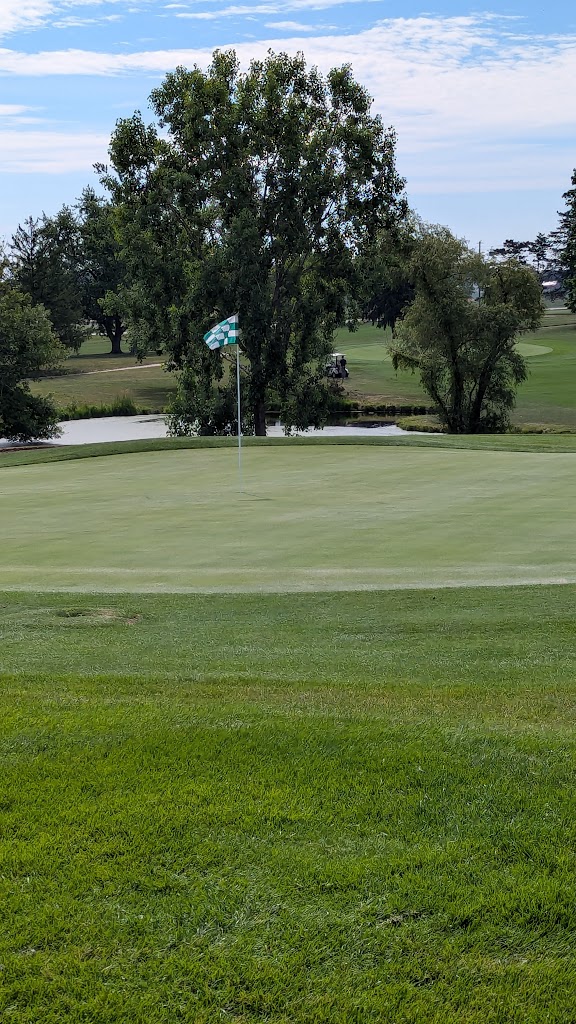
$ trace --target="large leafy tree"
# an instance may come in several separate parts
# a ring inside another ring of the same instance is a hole
[[[280,407],[286,425],[307,425],[322,418],[328,393],[322,379],[323,364],[337,326],[354,321],[359,311],[350,298],[356,278],[355,258],[382,226],[404,216],[403,185],[394,168],[395,137],[371,111],[371,99],[354,79],[348,67],[332,70],[325,78],[315,69],[307,68],[303,56],[271,55],[264,61],[254,61],[243,75],[235,52],[215,53],[209,70],[177,68],[152,95],[151,100],[160,128],[146,126],[139,115],[119,123],[111,143],[112,172],[103,175],[115,202],[122,207],[125,248],[130,265],[130,281],[126,293],[133,333],[150,345],[167,347],[174,367],[184,369],[191,419],[202,419],[204,407],[214,404],[214,385],[227,389],[221,356],[207,351],[201,336],[215,321],[237,311],[240,318],[246,402],[257,434],[265,434],[265,410],[269,401]]]
[[[433,400],[445,429],[452,433],[502,432],[508,429],[517,387],[526,377],[526,365],[515,344],[518,334],[538,327],[543,311],[539,281],[535,271],[514,259],[500,264],[485,260],[444,228],[427,229],[416,242],[407,269],[415,291],[415,298],[400,322],[391,350],[395,367],[417,371],[425,390]]]
[[[359,278],[357,294],[361,295],[361,317],[382,328],[394,330],[405,309],[414,298],[414,285],[408,270],[409,259],[415,245],[415,240],[423,225],[413,213],[406,220],[380,232],[366,247],[357,260]]]
[[[64,207],[55,217],[27,218],[18,228],[12,238],[9,248],[13,275],[21,291],[29,295],[34,304],[42,304],[48,312],[55,332],[61,343],[70,349],[77,351],[86,337],[81,290],[81,282],[78,271],[78,226],[73,213],[68,207]]]
[[[81,299],[84,316],[97,325],[100,332],[107,337],[111,344],[110,355],[120,355],[122,351],[122,339],[127,328],[122,297],[126,273],[116,226],[116,212],[112,204],[87,186],[83,191],[77,206],[78,216],[77,275],[81,285]]]
[[[63,350],[53,332],[49,316],[43,307],[33,304],[30,296],[19,291],[7,277],[6,264],[0,255],[0,436],[20,441],[53,437],[57,432],[57,415],[55,407],[49,399],[32,395],[26,380],[42,369],[56,367],[63,355]]]

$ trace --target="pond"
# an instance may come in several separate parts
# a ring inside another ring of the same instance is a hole
[[[109,417],[70,421],[60,423],[62,435],[51,443],[62,445],[73,445],[100,442],[126,441],[150,438],[160,438],[168,436],[164,417],[156,415],[142,415],[127,417]],[[331,425],[318,430],[313,428],[298,433],[307,435],[333,436],[387,436],[400,435],[408,433],[394,424],[380,424],[372,426]],[[276,437],[283,436],[283,428],[278,422],[267,427],[267,436]],[[0,445],[9,446],[0,439]]]

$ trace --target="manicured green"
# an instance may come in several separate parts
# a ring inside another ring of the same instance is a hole
[[[387,349],[387,343],[390,339],[390,330],[384,331],[370,325],[362,324],[354,332],[342,331],[338,333],[336,351],[343,351],[346,355],[350,376],[346,384],[346,391],[352,399],[359,401],[376,401],[380,404],[391,404],[395,402],[418,402],[428,406],[431,402],[421,389],[417,375],[394,371]]]
[[[0,653],[2,781],[0,1015],[15,1024],[211,1024],[219,1020],[247,1024],[565,1024],[573,1018],[576,869],[574,587],[528,588],[310,595],[3,595],[0,599]]]
[[[246,591],[341,590],[370,588],[576,580],[576,535],[572,518],[576,500],[575,454],[446,449],[402,446],[279,444],[247,447],[244,456],[244,492],[239,492],[235,448],[201,448],[11,468],[4,473],[0,510],[0,587],[118,591]]]
[[[278,437],[268,438],[247,437],[242,440],[243,447],[345,447],[349,446],[432,448],[467,450],[488,450],[518,452],[576,453],[576,437],[570,433],[557,435],[551,434],[462,435],[424,434],[413,433],[408,435],[382,436],[302,436],[291,438]],[[146,439],[122,442],[103,442],[90,444],[59,446],[47,446],[25,449],[0,449],[0,469],[24,465],[32,465],[156,451],[174,451],[196,449],[237,448],[236,438],[216,437],[178,437]]]

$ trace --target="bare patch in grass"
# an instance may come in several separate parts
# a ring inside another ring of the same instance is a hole
[[[126,615],[123,611],[113,608],[83,608],[73,607],[69,608],[58,609],[55,613],[57,617],[66,619],[77,620],[82,620],[89,623],[118,623],[128,625],[134,625],[141,620],[141,615]]]

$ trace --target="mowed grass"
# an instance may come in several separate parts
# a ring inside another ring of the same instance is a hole
[[[237,492],[235,449],[223,441],[141,442],[133,453],[58,462],[54,450],[2,456],[0,508],[0,896],[0,1018],[20,1024],[209,1024],[221,1020],[241,1024],[565,1024],[573,1018],[576,931],[575,586],[464,587],[469,580],[576,579],[573,525],[575,452],[570,437],[400,438],[387,443],[333,444],[281,441],[247,446],[244,494]]]
[[[25,1024],[212,1024],[216,1021],[281,1024],[565,1024],[573,1018],[576,909],[575,690],[575,587],[284,595],[67,595],[14,593],[0,596],[0,652],[2,784],[0,999],[1,1019]]]
[[[174,376],[167,373],[162,366],[132,366],[113,372],[73,374],[39,380],[31,383],[31,389],[34,394],[52,397],[59,408],[64,409],[71,405],[108,405],[125,396],[131,398],[138,409],[154,412],[160,412],[164,410],[170,397],[176,389],[176,381]]]
[[[519,343],[520,350],[527,360],[529,373],[527,381],[518,389],[514,423],[553,424],[571,428],[576,426],[576,331],[573,314],[569,314],[569,326],[560,326],[555,322],[564,320],[562,315],[548,316],[544,322],[553,324],[523,338]],[[386,346],[391,334],[369,325],[362,325],[355,333],[339,332],[338,347],[346,353],[350,375],[346,390],[352,399],[394,404],[411,403],[430,405],[430,401],[420,386],[417,374],[394,371]]]
[[[244,453],[244,492],[239,492],[236,450],[232,447],[152,451],[98,459],[16,466],[3,471],[0,501],[0,588],[117,591],[322,591],[398,587],[576,581],[576,533],[572,522],[576,498],[575,454],[451,449],[439,446],[377,445],[280,445],[248,446]]]
[[[66,363],[68,375],[32,382],[32,391],[44,395],[51,394],[60,408],[73,404],[109,404],[125,395],[131,397],[139,409],[163,410],[176,389],[176,378],[159,366],[149,365],[161,360],[154,354],[145,360],[146,369],[136,365],[133,356],[110,357],[106,340],[95,336],[85,343],[79,355],[72,355]],[[519,390],[515,419],[516,423],[553,424],[569,428],[576,427],[576,331],[573,314],[550,310],[545,319],[545,328],[520,340],[519,347],[528,361],[529,379]],[[394,371],[387,349],[390,333],[364,323],[353,333],[344,330],[337,333],[334,347],[346,353],[351,376],[346,389],[349,397],[361,403],[430,405],[430,401],[421,388],[416,374]],[[104,370],[117,370],[121,366],[120,372],[93,372]]]
[[[138,363],[134,356],[128,353],[117,356],[110,356],[110,345],[107,339],[95,334],[83,344],[79,353],[71,353],[63,365],[63,372],[60,376],[42,378],[31,382],[31,390],[36,394],[52,397],[58,407],[64,409],[71,405],[108,405],[125,396],[131,397],[138,408],[154,411],[162,411],[176,388],[176,378],[163,370],[163,357],[153,354]]]
[[[518,390],[518,400],[515,418],[517,422],[552,422],[571,427],[576,426],[576,329],[571,327],[540,331],[529,339],[552,348],[552,352],[527,359],[530,371],[527,381]]]
[[[70,351],[61,368],[64,373],[78,375],[84,373],[123,368],[133,368],[139,365],[148,365],[161,362],[164,357],[154,352],[144,357],[141,363],[128,351],[127,342],[123,342],[123,352],[118,355],[110,355],[110,343],[108,339],[98,334],[93,334],[83,343],[79,352]]]

